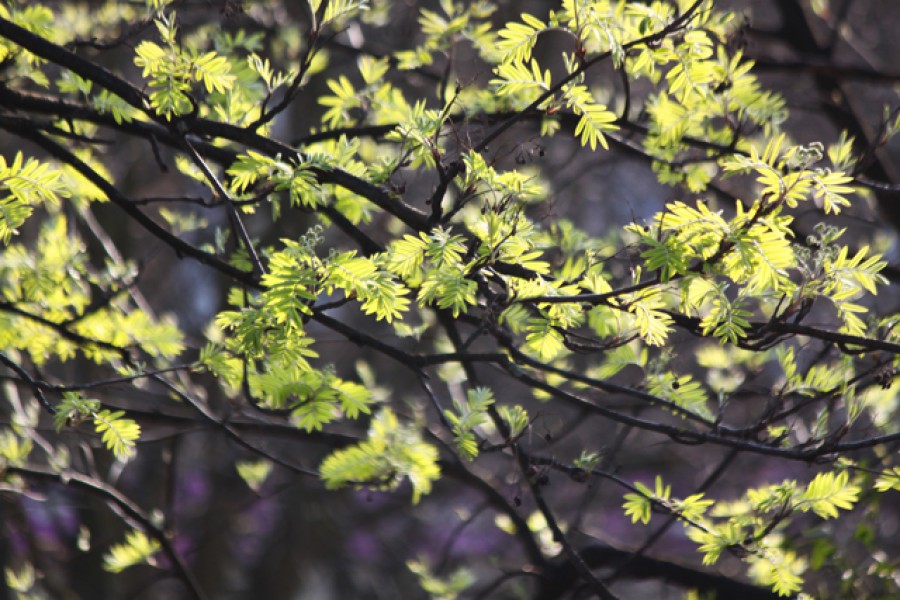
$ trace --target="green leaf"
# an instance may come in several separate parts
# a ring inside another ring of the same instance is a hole
[[[333,258],[320,277],[327,291],[334,287],[344,290],[347,295],[358,299],[362,302],[361,309],[367,314],[375,314],[378,320],[384,319],[390,322],[408,309],[409,300],[403,297],[409,293],[408,288],[398,281],[388,272],[379,270],[377,264],[373,259],[362,257],[355,257],[355,252],[340,254]]]
[[[811,510],[825,519],[838,517],[838,509],[851,510],[858,499],[861,489],[857,486],[849,483],[849,471],[841,471],[840,473],[828,472],[819,473],[808,485],[806,491],[800,495],[799,500],[801,510]]]
[[[498,77],[489,82],[497,87],[497,93],[502,96],[515,96],[522,101],[531,101],[536,96],[535,92],[543,92],[549,90],[551,86],[551,74],[548,68],[542,73],[537,62],[533,59],[527,62],[523,60],[515,60],[496,67],[494,71]]]
[[[891,490],[900,491],[900,467],[893,467],[893,468],[882,473],[877,479],[874,485],[875,489],[880,492],[885,492]]]
[[[406,280],[413,278],[418,272],[423,262],[428,244],[428,239],[424,233],[417,237],[408,234],[392,243],[387,253],[387,269]]]
[[[440,577],[433,573],[426,559],[421,558],[417,560],[410,560],[406,563],[411,572],[416,575],[423,590],[434,600],[454,600],[475,582],[475,577],[469,568],[460,568],[455,570],[447,576]]]
[[[192,65],[194,72],[194,76],[197,81],[202,81],[208,93],[218,92],[219,93],[224,93],[232,87],[236,79],[231,73],[231,67],[226,57],[217,55],[216,53],[211,51],[199,56],[192,61]]]
[[[272,469],[272,465],[271,461],[264,459],[253,461],[240,461],[235,464],[238,474],[244,481],[250,489],[257,493],[259,493],[262,486],[268,477]]]
[[[626,515],[631,517],[633,524],[639,521],[644,524],[648,524],[651,518],[652,512],[652,504],[649,498],[643,495],[634,493],[629,493],[624,496],[626,501],[623,505]]]
[[[33,448],[33,443],[31,439],[22,436],[11,430],[4,430],[0,435],[0,463],[0,467],[7,465],[19,466],[25,464]]]
[[[503,53],[506,61],[526,62],[530,59],[535,44],[540,33],[546,29],[546,25],[535,17],[527,13],[520,14],[523,23],[509,22],[497,34],[500,39],[496,48]]]
[[[12,162],[8,164],[5,157],[0,154],[0,239],[4,244],[8,244],[12,236],[18,233],[17,229],[24,224],[33,211],[32,206],[46,202],[57,204],[60,197],[69,195],[67,188],[61,179],[61,173],[47,164],[32,158],[25,160],[21,152],[17,152]]]
[[[651,394],[665,399],[693,413],[708,419],[712,418],[712,413],[708,406],[708,396],[703,386],[689,375],[678,376],[670,371],[650,378],[648,390]]]
[[[806,570],[806,562],[791,551],[770,551],[764,555],[750,558],[752,564],[751,572],[760,583],[770,586],[780,596],[791,596],[801,589],[803,580],[800,574]]]
[[[526,337],[525,350],[536,354],[541,361],[550,361],[564,351],[563,336],[550,321],[544,319],[534,318],[529,320],[529,323],[526,329],[528,333]]]
[[[133,457],[135,450],[135,442],[139,439],[141,431],[140,426],[133,420],[124,418],[125,412],[121,411],[113,412],[107,409],[103,409],[93,415],[94,426],[97,433],[101,435],[102,440],[107,449],[111,450],[118,460],[127,460]]]
[[[144,532],[137,530],[133,530],[126,534],[126,538],[124,543],[113,545],[104,557],[104,570],[114,573],[118,573],[129,567],[139,564],[149,564],[155,566],[152,557],[161,548],[158,540],[148,538]]]
[[[55,407],[57,411],[53,416],[55,428],[58,432],[68,425],[76,425],[85,419],[90,418],[99,411],[101,406],[99,400],[83,398],[80,394],[73,392],[65,392],[61,401]]]
[[[420,435],[413,426],[401,424],[393,412],[385,407],[374,417],[366,441],[334,452],[325,459],[320,467],[320,473],[330,490],[348,485],[365,486],[377,489],[395,489],[404,478],[409,480],[413,487],[412,503],[417,504],[423,494],[429,493],[433,482],[439,478],[440,470],[437,464],[438,452],[435,447],[421,440]]]
[[[492,392],[486,388],[474,388],[467,393],[467,402],[454,401],[455,411],[445,410],[444,415],[450,424],[454,434],[454,440],[462,456],[468,460],[474,460],[478,455],[478,445],[474,430],[488,420],[487,408],[495,403]]]
[[[562,89],[567,103],[580,118],[575,130],[575,135],[580,137],[583,146],[590,146],[591,150],[595,150],[598,142],[604,149],[608,149],[608,144],[604,136],[605,132],[617,130],[618,126],[613,123],[617,120],[617,116],[604,106],[596,102],[586,86],[579,84],[569,84]]]
[[[516,439],[523,433],[530,424],[530,419],[526,410],[520,405],[503,405],[498,408],[498,412],[509,428],[509,435],[511,439]]]
[[[634,344],[627,344],[613,349],[605,353],[603,362],[597,372],[597,376],[603,379],[611,378],[628,365],[636,365],[642,367],[646,365],[648,358],[648,353],[646,349],[641,349],[639,352]]]
[[[322,119],[329,127],[334,128],[350,124],[350,110],[360,107],[361,103],[360,97],[347,77],[342,75],[336,80],[327,80],[327,85],[334,95],[322,95],[318,101],[322,106],[329,107]]]
[[[466,311],[468,306],[477,304],[477,286],[476,282],[468,278],[462,266],[452,266],[441,269],[434,269],[427,274],[419,289],[418,298],[421,305],[436,303],[439,308],[450,309],[454,317]]]
[[[628,304],[628,310],[633,316],[633,320],[639,331],[640,335],[648,345],[655,346],[663,345],[667,339],[672,321],[671,317],[660,310],[664,305],[660,294],[651,292],[639,294],[637,298]]]

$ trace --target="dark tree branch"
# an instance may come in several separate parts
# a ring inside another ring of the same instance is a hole
[[[609,590],[606,584],[599,579],[593,574],[589,565],[582,555],[582,550],[576,550],[558,524],[553,512],[544,498],[539,485],[533,478],[525,476],[526,481],[530,489],[537,505],[552,532],[554,540],[561,545],[567,558],[566,564],[581,578],[597,597],[603,600],[617,600],[618,597]],[[569,577],[566,586],[571,586]]]
[[[717,433],[689,430],[659,422],[642,419],[621,413],[597,404],[579,395],[565,391],[529,375],[516,365],[510,363],[502,365],[508,374],[529,387],[541,390],[574,406],[587,409],[616,422],[664,435],[681,444],[699,444],[710,443],[755,454],[772,456],[809,463],[831,462],[834,456],[842,452],[867,449],[900,441],[900,432],[893,434],[873,437],[862,440],[807,447],[789,448],[752,441],[727,437]]]
[[[53,415],[57,413],[57,409],[49,402],[44,393],[44,389],[40,382],[36,380],[24,369],[14,361],[9,358],[5,353],[0,352],[0,363],[2,363],[15,372],[22,380],[28,384],[40,404],[49,414]]]
[[[224,432],[232,440],[242,447],[296,474],[318,478],[319,474],[315,471],[297,465],[250,443],[230,424],[228,420],[219,418],[207,407],[203,401],[193,397],[168,380],[157,374],[150,374],[150,378],[159,383],[190,406],[207,421]]]
[[[194,162],[204,175],[216,193],[226,205],[230,221],[239,238],[244,245],[254,266],[255,274],[259,277],[267,273],[249,235],[241,217],[236,208],[233,199],[188,139],[186,136],[183,140],[183,145]]]
[[[635,556],[630,552],[603,545],[591,545],[581,549],[580,553],[586,564],[593,568],[613,567],[623,561],[633,558],[622,572],[621,577],[632,579],[646,579],[663,580],[690,589],[696,589],[703,593],[713,593],[718,598],[730,600],[775,600],[780,597],[770,590],[742,582],[734,578],[702,571],[667,561],[644,556]],[[571,580],[576,575],[569,563],[561,563],[546,582],[535,600],[557,600],[571,588]]]
[[[900,81],[900,74],[890,73],[867,67],[848,65],[840,65],[824,60],[820,57],[814,56],[808,59],[785,60],[753,55],[746,57],[754,62],[755,66],[763,70],[783,71],[804,73],[808,73],[838,79],[851,79],[867,81],[878,83],[895,83]]]
[[[51,42],[0,16],[0,36],[5,38],[34,54],[54,64],[67,69],[117,95],[133,107],[142,111],[152,118],[156,116],[148,109],[149,104],[141,91],[101,66],[85,59],[68,50]]]

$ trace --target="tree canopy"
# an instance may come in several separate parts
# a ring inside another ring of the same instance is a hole
[[[896,74],[854,49],[852,30],[896,51],[884,29],[900,12],[884,3],[881,23],[865,20],[863,0],[729,3],[711,0],[413,1],[342,0],[5,2],[0,2],[0,487],[6,586],[18,597],[218,597],[645,598],[891,598],[900,593],[896,371],[900,357],[899,272],[889,263],[900,192],[892,164],[900,121]]]

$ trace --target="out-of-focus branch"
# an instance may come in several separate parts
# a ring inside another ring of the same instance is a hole
[[[50,482],[60,484],[92,495],[104,500],[137,526],[159,542],[162,550],[172,564],[175,573],[185,586],[194,600],[205,600],[205,594],[186,562],[175,547],[169,534],[158,528],[151,517],[133,501],[111,485],[76,471],[69,470],[57,471],[37,466],[8,466],[5,470],[8,475],[17,475],[27,480]]]

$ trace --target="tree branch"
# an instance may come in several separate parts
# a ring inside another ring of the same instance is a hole
[[[56,483],[91,494],[98,497],[114,506],[123,513],[141,529],[158,541],[163,551],[172,564],[176,574],[188,590],[190,596],[196,600],[204,600],[206,596],[195,577],[173,544],[170,535],[155,526],[152,518],[135,503],[119,491],[110,485],[76,471],[69,470],[55,471],[47,468],[35,466],[7,466],[6,474],[18,475],[26,479]]]

